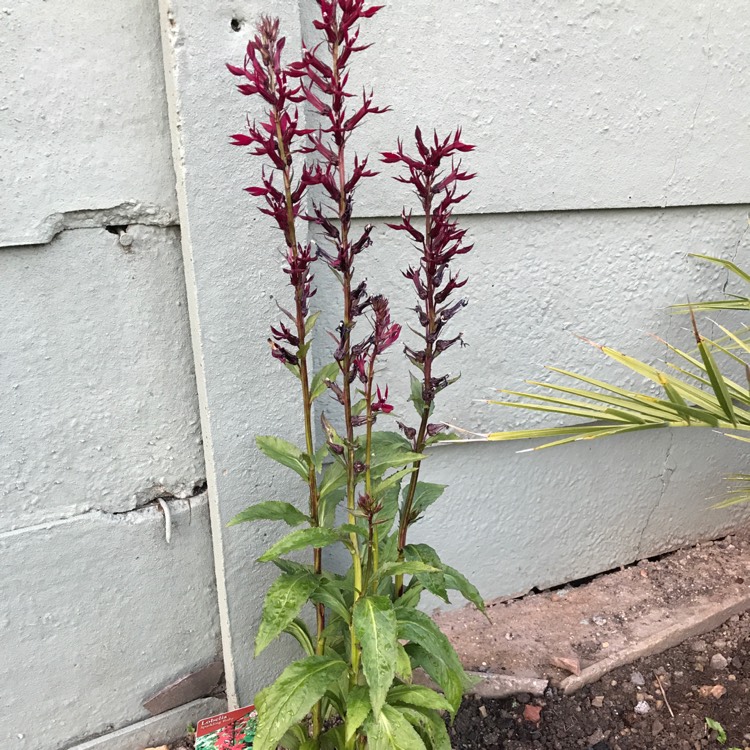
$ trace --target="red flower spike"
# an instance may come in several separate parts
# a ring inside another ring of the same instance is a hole
[[[390,404],[387,403],[388,395],[388,386],[385,390],[385,394],[382,394],[380,388],[377,386],[377,397],[372,404],[372,412],[381,412],[387,414],[392,412],[394,407]]]
[[[405,170],[394,179],[411,185],[419,201],[422,213],[426,218],[426,230],[414,226],[411,212],[403,211],[400,223],[387,225],[393,229],[407,234],[420,251],[420,263],[402,273],[414,284],[419,302],[415,309],[422,330],[418,334],[424,343],[424,348],[404,347],[406,356],[423,374],[422,396],[428,407],[437,393],[449,383],[447,376],[436,377],[432,374],[435,359],[456,343],[462,344],[462,334],[449,338],[439,338],[443,328],[467,303],[465,299],[451,301],[452,294],[467,283],[449,270],[449,265],[455,257],[469,252],[473,246],[465,243],[466,230],[459,227],[453,215],[453,208],[467,197],[468,193],[458,193],[457,186],[475,176],[462,168],[460,155],[474,150],[474,146],[463,141],[460,129],[442,139],[435,133],[427,140],[418,126],[414,134],[416,155],[408,153],[399,139],[395,150],[381,153],[381,161],[387,164],[401,163]],[[402,428],[407,437],[413,428]],[[419,451],[425,446],[415,446]]]

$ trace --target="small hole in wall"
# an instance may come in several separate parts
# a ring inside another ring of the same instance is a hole
[[[109,225],[105,227],[106,231],[114,235],[118,236],[126,233],[128,229],[128,225]]]
[[[234,32],[238,32],[242,29],[243,21],[237,18],[232,18],[230,24],[231,28]]]

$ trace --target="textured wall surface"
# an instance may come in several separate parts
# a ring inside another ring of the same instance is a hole
[[[441,401],[440,416],[453,423],[477,431],[538,424],[540,419],[476,403],[497,387],[518,387],[524,377],[541,377],[547,361],[617,378],[616,371],[573,335],[585,335],[652,359],[665,356],[665,348],[647,336],[648,331],[681,340],[683,321],[664,310],[670,303],[722,290],[727,275],[687,257],[690,251],[739,258],[747,246],[746,165],[737,146],[747,134],[748,116],[740,107],[749,57],[732,14],[735,2],[649,5],[643,2],[557,3],[418,1],[407,6],[391,1],[363,34],[376,44],[358,63],[391,113],[370,121],[357,136],[376,150],[392,146],[397,135],[409,136],[416,122],[445,129],[464,123],[466,138],[480,145],[469,161],[478,172],[474,196],[461,207],[478,249],[464,262],[471,305],[456,322],[470,348],[447,355],[444,362],[464,377]],[[240,61],[254,20],[263,12],[279,15],[293,52],[315,9],[314,0],[294,4],[253,0],[207,6],[190,0],[161,1],[181,218],[212,505],[231,700],[244,701],[282,664],[283,645],[258,662],[248,660],[242,640],[257,622],[267,572],[251,562],[270,540],[264,527],[223,530],[223,523],[248,502],[302,492],[252,447],[254,436],[271,432],[298,439],[291,378],[267,356],[266,331],[287,294],[277,258],[280,240],[241,189],[256,180],[260,164],[226,142],[259,105],[237,95],[222,63]],[[488,597],[570,580],[728,528],[749,512],[722,513],[705,511],[726,472],[743,468],[741,449],[713,439],[705,456],[696,436],[663,434],[606,445],[570,448],[540,456],[516,455],[517,446],[483,445],[445,447],[427,474],[453,486],[443,503],[415,534],[439,547],[450,561],[474,574]],[[399,318],[408,315],[410,289],[396,271],[409,263],[410,249],[381,227],[410,197],[384,175],[362,191],[357,213],[381,224],[361,268],[375,291],[397,278],[393,301]],[[320,267],[316,303],[323,308],[338,295],[334,280]],[[404,392],[406,370],[395,362],[382,372],[395,394]],[[315,359],[326,360],[326,332],[339,322],[333,313],[320,324]],[[396,394],[397,411],[409,409]]]
[[[0,79],[6,82],[0,91],[0,136],[3,146],[0,162],[0,246],[46,242],[69,221],[81,223],[91,210],[125,206],[144,223],[168,223],[175,220],[174,178],[171,165],[157,12],[151,0],[124,0],[114,3],[68,0],[63,3],[16,0],[0,10],[0,43],[4,51],[0,63]]]
[[[173,71],[170,102],[178,180],[178,192],[198,384],[202,412],[209,493],[214,500],[212,516],[227,674],[227,691],[230,702],[251,701],[254,692],[276,675],[285,658],[297,652],[288,638],[272,645],[257,661],[250,658],[250,642],[258,626],[265,589],[277,572],[254,562],[276,532],[268,524],[226,529],[226,522],[251,502],[296,496],[301,484],[257,451],[253,442],[257,435],[276,434],[298,441],[301,432],[290,382],[279,377],[275,361],[268,356],[268,324],[278,316],[276,300],[285,299],[286,286],[278,267],[279,238],[249,203],[242,189],[248,184],[250,169],[246,155],[228,145],[228,134],[243,126],[247,101],[233,92],[234,85],[223,62],[243,60],[248,26],[242,34],[232,30],[232,22],[258,18],[263,10],[282,15],[291,45],[299,45],[297,8],[287,2],[221,2],[209,5],[188,0],[162,1],[166,66]]]
[[[214,698],[152,719],[142,705],[154,692],[222,656],[201,437],[169,138],[157,7],[149,1],[40,3],[20,1],[0,10],[0,79],[0,268],[0,556],[0,697],[3,746],[15,750],[59,750],[120,729],[106,748],[134,747],[139,738],[172,739],[198,711],[212,711],[222,704]],[[172,538],[167,545],[164,512],[150,501],[161,496],[172,510]]]
[[[4,746],[21,750],[60,750],[74,745],[119,750],[165,731],[194,710],[193,704],[148,722],[141,704],[150,693],[224,652],[229,703],[245,702],[276,674],[294,647],[282,641],[254,662],[249,644],[273,570],[253,562],[275,533],[263,526],[226,529],[226,521],[252,501],[302,496],[299,483],[256,451],[253,438],[268,432],[299,440],[294,383],[267,354],[267,331],[288,291],[278,263],[279,238],[242,188],[255,181],[260,165],[227,141],[260,106],[238,95],[223,63],[241,61],[254,21],[264,12],[280,16],[293,54],[314,10],[315,0],[159,0],[126,0],[116,3],[19,1],[0,11],[0,79],[13,82],[0,91],[0,408],[6,418],[0,426],[0,595],[9,605],[0,619],[0,702],[10,707]],[[652,360],[668,356],[650,332],[689,346],[683,320],[666,311],[672,302],[721,293],[728,275],[686,256],[694,251],[744,261],[748,248],[747,131],[748,20],[737,0],[650,3],[640,0],[553,2],[388,0],[363,35],[377,44],[359,62],[379,100],[394,109],[361,129],[357,142],[383,150],[420,123],[426,130],[464,125],[465,137],[480,147],[467,161],[479,174],[463,212],[477,250],[462,262],[471,304],[456,321],[469,346],[445,356],[445,366],[463,377],[439,402],[439,417],[475,432],[539,425],[543,418],[480,403],[497,387],[518,388],[525,377],[544,379],[547,362],[614,379],[621,374],[575,333]],[[424,477],[451,487],[414,534],[474,578],[488,598],[575,579],[722,531],[748,517],[748,510],[706,511],[728,472],[748,469],[741,446],[710,434],[661,432],[519,456],[517,444],[454,445],[435,449]],[[389,290],[397,318],[408,322],[411,290],[397,272],[414,258],[406,242],[383,227],[410,197],[386,172],[360,192],[357,215],[379,224],[361,270],[375,290]],[[395,356],[384,370],[399,416],[411,415],[403,397],[408,372]],[[167,546],[163,513],[149,501],[161,495],[172,508],[175,535]],[[326,329],[339,321],[331,314],[320,323],[314,358],[327,360]],[[320,268],[320,307],[338,296],[335,281]],[[38,705],[44,726],[28,723],[29,707]]]
[[[0,635],[3,664],[0,692],[3,707],[2,746],[19,750],[57,749],[137,722],[150,716],[141,704],[149,694],[193,670],[212,662],[219,653],[218,621],[206,498],[200,495],[190,503],[186,500],[172,503],[172,541],[166,544],[164,515],[157,506],[119,515],[94,511],[64,520],[0,535],[0,550],[4,571],[0,581],[0,598],[5,604],[0,621]]]

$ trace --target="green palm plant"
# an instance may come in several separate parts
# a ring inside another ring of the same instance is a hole
[[[583,423],[547,428],[494,432],[486,436],[491,442],[541,438],[548,441],[532,449],[536,450],[583,440],[659,428],[710,428],[736,440],[750,442],[750,328],[745,327],[736,333],[712,321],[723,335],[711,340],[699,332],[695,311],[750,310],[750,297],[732,295],[726,299],[676,305],[675,310],[690,314],[697,349],[689,352],[663,342],[677,357],[677,364],[669,364],[661,369],[611,348],[589,342],[614,361],[658,386],[660,395],[627,389],[571,371],[553,367],[547,369],[568,379],[563,384],[526,381],[530,385],[541,388],[541,393],[501,390],[497,392],[523,400],[492,399],[488,403],[516,408],[574,416],[588,421]],[[737,474],[728,478],[734,482],[728,496],[715,507],[726,507],[750,499],[750,474]],[[750,275],[731,261],[700,255],[695,256],[725,268],[750,286]],[[747,381],[741,384],[730,378],[719,366],[716,358],[739,365]]]

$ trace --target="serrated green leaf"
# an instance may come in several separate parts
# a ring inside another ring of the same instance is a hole
[[[402,644],[398,642],[397,647],[397,655],[395,671],[398,678],[406,683],[411,683],[412,679],[412,674],[411,661]]]
[[[392,705],[404,704],[420,708],[451,711],[453,706],[441,695],[435,691],[423,686],[413,685],[395,685],[389,690],[387,698],[387,702]]]
[[[437,573],[420,573],[415,576],[424,587],[424,588],[442,599],[447,603],[450,603],[442,570],[442,564],[436,551],[431,547],[425,544],[409,544],[404,549],[404,556],[407,561],[412,561],[421,562],[431,567],[438,568],[441,572]]]
[[[373,498],[380,499],[387,491],[396,486],[400,487],[401,480],[418,469],[414,466],[408,466],[389,475],[382,480],[378,481],[373,484]],[[413,454],[417,456],[421,454]]]
[[[273,685],[261,691],[256,698],[259,717],[258,729],[253,746],[254,750],[275,750],[281,739],[291,726],[303,718],[324,694],[348,669],[347,664],[340,659],[327,656],[313,656],[293,663],[287,667]]]
[[[415,516],[419,515],[441,497],[446,487],[445,485],[434,484],[425,482],[417,482],[412,503],[412,511]],[[405,500],[408,493],[408,487],[405,487],[402,494]]]
[[[283,465],[295,471],[305,482],[308,478],[308,468],[302,452],[295,446],[289,442],[280,438],[273,436],[257,436],[256,443],[260,449],[265,455]]]
[[[476,606],[481,612],[485,612],[485,603],[479,591],[465,576],[455,569],[443,563],[442,567],[446,588],[450,590],[456,590],[466,599]]]
[[[407,720],[415,727],[422,737],[426,746],[433,750],[453,750],[445,723],[441,715],[435,711],[428,709],[421,709],[413,707],[400,706],[400,710]]]
[[[369,596],[358,599],[353,609],[353,624],[355,633],[360,643],[362,652],[362,668],[369,687],[370,700],[374,715],[378,716],[394,679],[397,654],[397,626],[396,615],[391,600],[384,596]]]
[[[290,526],[297,526],[309,520],[307,516],[294,506],[287,502],[275,501],[265,501],[250,506],[238,514],[229,522],[228,526],[232,526],[246,522],[252,522],[262,520],[282,521],[286,523]]]
[[[441,573],[443,569],[415,560],[413,561],[398,561],[382,565],[377,574],[380,577],[385,577],[399,575],[413,575],[427,573]]]
[[[423,740],[405,717],[402,712],[392,706],[384,705],[380,715],[369,720],[366,726],[368,741],[368,750],[426,750]]]
[[[348,741],[364,723],[370,714],[371,707],[368,690],[365,686],[358,686],[353,687],[347,699],[347,709],[345,721],[345,740]]]
[[[323,366],[313,377],[310,388],[310,393],[311,401],[315,400],[327,390],[326,380],[336,381],[335,380],[340,371],[339,365],[334,362]]]
[[[349,623],[351,617],[349,609],[346,604],[340,586],[336,581],[324,579],[319,587],[315,590],[311,596],[311,600],[315,603],[319,603],[323,604],[340,617],[344,622]]]
[[[280,575],[268,590],[264,602],[261,620],[255,643],[255,656],[261,653],[298,615],[312,593],[320,584],[320,578],[312,573],[304,572]]]
[[[399,607],[396,611],[398,623],[398,638],[409,642],[405,648],[412,659],[412,663],[422,667],[437,683],[442,689],[454,712],[458,710],[466,683],[466,677],[458,656],[450,643],[431,618],[422,612]]]
[[[277,542],[262,555],[258,558],[258,562],[266,562],[274,560],[284,554],[307,547],[322,548],[341,540],[341,534],[335,530],[317,527],[312,527],[292,532]]]

